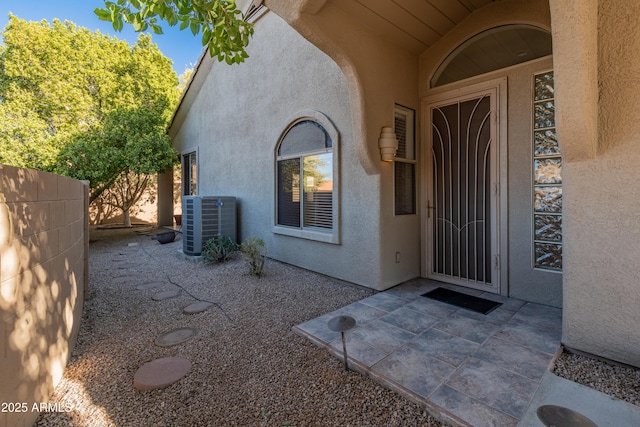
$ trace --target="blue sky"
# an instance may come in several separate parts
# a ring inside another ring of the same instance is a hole
[[[99,20],[92,10],[99,7],[104,8],[104,0],[0,0],[0,32],[8,24],[8,16],[10,12],[20,18],[29,21],[40,21],[44,19],[51,23],[54,18],[71,21],[80,26],[85,27],[93,31],[98,30],[102,33],[111,35],[126,40],[131,44],[135,43],[138,35],[129,26],[125,26],[122,32],[117,32],[112,29],[111,23]],[[179,76],[186,69],[194,66],[202,51],[202,47],[199,36],[194,37],[189,30],[179,31],[177,26],[172,28],[163,23],[164,35],[152,35],[153,42],[157,44],[162,53],[173,61],[173,68]]]

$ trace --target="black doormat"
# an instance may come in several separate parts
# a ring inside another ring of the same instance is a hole
[[[451,290],[439,287],[437,288],[422,295],[422,296],[467,309],[481,313],[486,315],[502,304],[498,302],[493,301]]]

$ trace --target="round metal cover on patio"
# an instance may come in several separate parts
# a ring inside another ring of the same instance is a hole
[[[543,424],[548,427],[554,426],[557,427],[598,427],[595,423],[585,416],[571,409],[555,405],[545,405],[538,407],[536,412],[538,417]]]
[[[344,332],[354,327],[356,323],[355,319],[349,316],[338,316],[329,320],[327,326],[328,324],[329,329],[335,332]]]

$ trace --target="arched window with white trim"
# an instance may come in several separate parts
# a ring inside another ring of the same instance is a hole
[[[338,139],[337,132],[329,120],[322,113],[315,112],[302,115],[293,121],[284,131],[276,148],[276,183],[275,232],[305,238],[337,243],[337,175],[336,146]]]

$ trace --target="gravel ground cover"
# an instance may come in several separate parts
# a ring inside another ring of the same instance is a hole
[[[355,372],[345,372],[341,362],[290,331],[290,327],[371,295],[372,291],[270,260],[263,278],[251,277],[241,258],[220,265],[208,266],[178,259],[175,254],[182,242],[161,245],[151,238],[156,232],[141,233],[130,230],[93,230],[90,254],[90,298],[87,302],[74,354],[51,401],[70,412],[42,413],[37,426],[359,426],[444,426],[412,403]],[[633,404],[640,405],[640,370],[564,352],[556,362],[554,373]],[[167,356],[179,356],[190,359],[194,367],[182,380],[165,389],[143,392],[133,388],[133,374],[146,362]],[[173,347],[159,347],[153,343],[162,333],[180,327],[194,327],[198,332],[195,338]],[[181,310],[195,301],[193,297],[218,304],[204,313],[184,315]],[[182,286],[180,298],[154,302],[151,297],[160,291],[175,289],[176,284]],[[157,287],[141,290],[136,287],[157,282]]]
[[[557,375],[587,386],[614,397],[628,402],[635,405],[640,405],[640,370],[632,367],[616,365],[580,355],[574,354],[564,351],[556,362],[553,372]]]
[[[175,254],[182,241],[162,245],[147,235],[126,230],[92,230],[90,250],[90,290],[76,346],[62,380],[51,401],[70,411],[42,413],[35,425],[42,426],[409,426],[443,426],[418,406],[355,372],[345,372],[340,361],[291,332],[291,327],[371,295],[372,291],[270,260],[266,264],[266,277],[251,277],[243,260],[235,259],[225,264],[209,266],[178,259]],[[193,363],[192,370],[178,382],[164,389],[142,392],[133,387],[133,373],[146,362],[169,356],[185,357]],[[193,327],[199,332],[191,340],[169,348],[156,346],[153,341],[163,333],[179,327]],[[203,313],[185,316],[181,310],[195,301],[191,296],[218,304]],[[172,299],[154,302],[151,297],[160,291],[174,289],[176,284],[182,286],[181,296]],[[136,290],[139,285],[158,282],[156,289]]]

